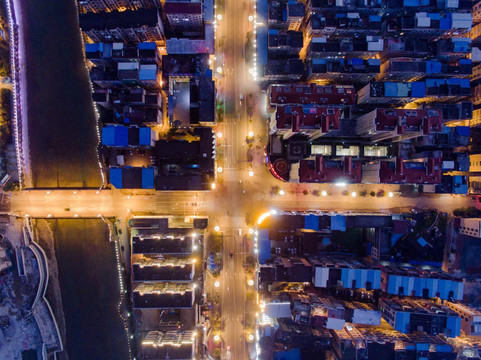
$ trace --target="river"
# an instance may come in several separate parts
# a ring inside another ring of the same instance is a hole
[[[87,69],[84,64],[81,38],[75,0],[17,0],[16,4],[21,7],[22,17],[20,21],[24,35],[26,72],[21,89],[26,89],[26,97],[27,109],[23,103],[23,113],[27,112],[28,122],[28,135],[29,163],[31,179],[27,179],[27,185],[36,188],[76,188],[83,187],[96,188],[101,186],[101,176],[97,159],[96,147],[98,142],[95,113],[91,93],[91,88]]]

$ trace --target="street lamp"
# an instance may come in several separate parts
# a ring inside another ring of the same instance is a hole
[[[322,191],[321,194],[321,195],[325,197],[326,195],[327,197],[327,192],[326,191]]]
[[[249,131],[248,135],[250,138],[254,137],[254,132],[253,131]]]
[[[251,23],[254,19],[255,18],[251,15],[249,15],[248,19]]]
[[[394,195],[392,192],[388,192],[388,197],[392,198]]]
[[[218,131],[220,132],[216,132],[218,133],[216,134],[218,138],[222,138],[223,135],[222,132]]]
[[[211,189],[214,190],[216,189],[216,184],[214,183],[211,184]]]
[[[351,192],[351,197],[356,197],[357,195],[357,193],[355,192]]]
[[[249,287],[250,286],[253,286],[254,284],[254,280],[250,279],[248,282]]]
[[[214,284],[215,287],[218,288],[220,287],[220,282],[218,281],[217,280]]]
[[[248,234],[253,234],[254,233],[254,229],[250,228],[249,228],[248,232],[250,233]]]
[[[281,196],[285,195],[285,191],[283,190],[279,190],[279,195]]]
[[[222,167],[218,167],[217,170],[217,172],[222,173],[223,172],[223,168]]]
[[[218,225],[214,227],[214,230],[217,232],[221,231],[220,230],[220,228]]]
[[[213,338],[215,342],[219,342],[220,340],[220,336],[219,335],[215,335]]]
[[[217,73],[222,74],[222,70],[223,71],[221,67],[219,67],[216,69]]]
[[[254,176],[254,173],[251,169],[248,174],[251,178],[252,177]]]
[[[223,15],[219,14],[218,13],[217,18],[219,21],[222,20],[222,16]]]

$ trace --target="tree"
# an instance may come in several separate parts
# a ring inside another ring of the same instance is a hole
[[[371,191],[370,194],[371,197],[377,196],[376,195],[375,191]]]
[[[347,190],[343,190],[342,193],[342,195],[347,196],[348,195],[348,191]]]

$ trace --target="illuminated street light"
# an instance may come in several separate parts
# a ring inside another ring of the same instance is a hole
[[[222,74],[222,69],[223,68],[219,67],[216,69],[217,73]]]
[[[270,214],[275,215],[277,214],[277,210],[273,209],[271,209],[270,212]]]
[[[254,284],[254,280],[250,279],[248,282],[249,287],[250,286],[253,286]]]
[[[254,70],[253,68],[249,68],[248,72],[250,73],[248,74],[253,74]]]
[[[220,132],[216,132],[218,133],[216,134],[218,138],[222,138],[223,135],[222,132],[218,131]]]
[[[250,138],[254,137],[254,132],[253,131],[249,131],[248,135]]]
[[[254,229],[250,228],[249,228],[248,232],[250,233],[248,234],[253,234],[254,233]]]
[[[254,173],[251,169],[248,174],[251,178],[252,177],[254,176]]]
[[[284,190],[280,190],[279,193],[280,197],[281,196],[285,195],[285,191]]]
[[[217,232],[221,231],[220,230],[220,228],[218,225],[214,227],[214,230]]]
[[[217,172],[222,173],[223,172],[223,168],[222,167],[218,167],[217,170]]]
[[[218,281],[217,280],[214,284],[215,287],[218,288],[220,287],[220,282]]]
[[[388,197],[392,198],[394,195],[392,192],[388,192]]]
[[[325,197],[326,195],[327,197],[327,192],[326,191],[322,191],[321,194],[321,195]]]
[[[216,189],[216,184],[214,183],[211,184],[211,188],[212,190]]]
[[[355,192],[351,192],[351,197],[356,197],[357,195],[357,193]]]
[[[253,341],[255,338],[253,334],[249,334],[248,337],[248,341]]]
[[[336,181],[335,186],[340,187],[345,187],[346,185],[346,183],[344,182],[337,182]]]
[[[219,335],[215,335],[213,338],[215,342],[219,342],[220,340],[220,336]]]
[[[222,20],[222,16],[223,15],[219,14],[218,13],[217,18],[219,21]]]
[[[251,14],[248,18],[248,19],[251,23],[254,19],[254,18]]]

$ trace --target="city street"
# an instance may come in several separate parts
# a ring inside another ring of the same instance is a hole
[[[274,178],[265,165],[264,148],[267,142],[266,93],[261,91],[253,79],[246,62],[245,46],[248,33],[255,31],[253,19],[255,2],[251,0],[224,0],[224,7],[216,16],[217,61],[214,66],[219,100],[224,104],[223,120],[214,128],[217,134],[218,174],[215,190],[207,192],[186,191],[102,190],[59,189],[27,190],[0,194],[0,213],[39,218],[74,218],[115,217],[123,220],[136,215],[183,216],[208,216],[210,233],[216,226],[223,235],[223,264],[219,280],[220,286],[214,291],[220,293],[222,359],[249,360],[253,354],[247,345],[246,320],[246,315],[247,281],[244,266],[246,255],[242,239],[260,214],[272,209],[290,211],[385,212],[399,213],[409,211],[413,208],[435,208],[448,212],[460,207],[475,206],[470,196],[440,195],[420,195],[401,193],[398,185],[348,185],[344,187],[337,187],[331,184],[300,184],[284,183]],[[62,164],[64,150],[51,148],[52,152],[59,159],[50,161],[64,171]],[[376,193],[381,190],[385,191],[385,196],[370,196],[371,190]],[[94,146],[87,145],[91,151],[90,158],[95,158],[93,151]],[[86,133],[93,131],[87,124],[83,129]],[[79,156],[82,163],[87,162],[88,157]],[[64,120],[67,116],[46,117]],[[23,141],[26,153],[30,143]],[[23,85],[23,97],[26,104],[26,92]],[[367,196],[361,196],[361,191],[367,191]],[[55,181],[52,186],[61,186]]]

